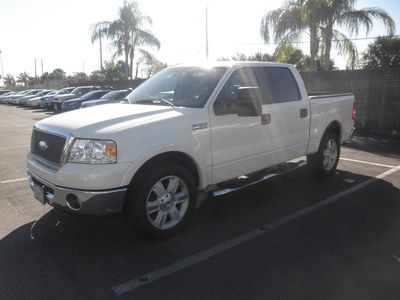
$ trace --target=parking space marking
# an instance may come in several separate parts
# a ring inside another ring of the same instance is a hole
[[[390,168],[394,168],[397,166],[383,164],[370,162],[358,160],[346,158],[342,158],[341,156],[340,160],[342,160],[352,162],[361,163],[371,165],[385,167]]]
[[[21,148],[28,147],[31,145],[19,145],[21,146],[16,146],[6,147],[0,148],[0,150],[5,150],[12,149]]]
[[[213,247],[159,269],[143,275],[134,279],[113,287],[114,294],[121,295],[158,280],[175,273],[197,263],[219,254],[243,243],[253,239],[263,234],[286,224],[310,213],[316,210],[329,205],[341,199],[345,196],[361,189],[400,170],[400,165],[392,168],[378,175],[345,190],[331,196],[313,205],[307,207],[276,221],[267,224],[238,237],[232,239]]]
[[[10,180],[0,181],[0,184],[15,182],[20,181],[27,180],[27,177],[23,177],[25,178],[14,179]]]

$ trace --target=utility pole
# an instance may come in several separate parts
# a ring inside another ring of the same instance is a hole
[[[36,63],[36,59],[34,59],[34,65],[35,75],[35,79],[37,76],[37,72]]]
[[[43,77],[43,59],[41,59],[41,74]]]
[[[208,6],[206,6],[206,59],[208,59],[209,55],[208,39]]]
[[[0,59],[1,71],[2,85],[4,88],[4,75],[3,68],[2,55],[1,55],[2,53],[0,49]]]
[[[83,73],[85,73],[85,64],[83,60]]]

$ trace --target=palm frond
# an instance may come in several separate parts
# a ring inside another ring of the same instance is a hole
[[[357,61],[358,56],[358,52],[355,44],[344,34],[337,30],[333,29],[333,41],[338,49],[339,50],[339,54],[344,55],[348,57],[348,65],[352,67],[352,69],[355,65]]]

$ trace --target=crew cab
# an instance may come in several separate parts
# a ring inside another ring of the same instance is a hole
[[[30,152],[27,157],[28,178],[36,198],[41,202],[69,212],[90,215],[106,215],[122,212],[132,224],[147,236],[162,238],[177,233],[190,218],[198,204],[211,191],[222,194],[236,189],[226,189],[226,183],[241,177],[270,170],[286,162],[307,155],[307,164],[314,173],[320,176],[333,174],[339,161],[341,143],[352,137],[355,114],[355,100],[353,94],[308,96],[301,77],[294,66],[286,64],[255,62],[221,62],[204,66],[188,65],[172,67],[165,69],[143,83],[125,98],[129,104],[108,104],[86,108],[53,116],[38,122],[33,129]]]

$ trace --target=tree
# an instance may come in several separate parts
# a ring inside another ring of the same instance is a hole
[[[125,62],[120,60],[115,63],[114,61],[109,61],[104,63],[104,73],[108,81],[120,80],[124,78],[124,74],[125,66]]]
[[[360,27],[363,26],[366,30],[367,35],[373,26],[373,18],[382,21],[387,30],[388,34],[392,35],[396,29],[395,22],[385,10],[376,7],[370,8],[365,8],[358,10],[355,9],[355,4],[356,0],[318,0],[320,1],[324,11],[324,15],[322,21],[322,30],[324,42],[324,70],[329,70],[330,55],[333,41],[338,48],[340,53],[349,55],[349,65],[354,66],[357,56],[357,50],[354,44],[346,35],[335,29],[335,25],[346,28],[350,34],[358,34]]]
[[[72,75],[68,76],[68,80],[69,82],[72,86],[87,82],[89,79],[88,75],[86,73],[80,72],[76,72]]]
[[[105,36],[106,38],[108,28],[111,22],[105,21],[101,22],[99,22],[92,25],[91,30],[91,42],[93,43],[99,40],[100,58],[100,70],[103,70],[103,66],[102,47],[102,40]]]
[[[48,76],[49,80],[61,80],[66,78],[66,74],[65,71],[59,68],[55,68]]]
[[[307,32],[310,37],[310,46],[311,68],[313,71],[317,70],[317,57],[320,47],[321,35],[319,29],[319,24],[323,14],[323,10],[321,9],[320,0],[293,0],[285,2],[283,6],[275,10],[269,12],[262,18],[260,30],[261,35],[266,43],[270,41],[270,32],[273,28],[273,38],[275,42],[280,44],[278,46],[299,41],[303,34]]]
[[[167,64],[160,61],[153,56],[151,57],[147,57],[146,60],[147,69],[146,72],[147,77],[150,77],[154,75],[160,71],[168,66]]]
[[[18,77],[17,75],[17,80],[16,82],[21,84],[25,86],[28,86],[30,77],[28,74],[29,73],[24,72],[23,73],[19,73]]]
[[[238,53],[230,58],[226,57],[221,57],[216,60],[220,61],[232,61],[230,60],[237,61],[274,61],[273,57],[267,53],[257,52],[255,54],[251,55],[248,56],[242,53]]]
[[[148,16],[143,15],[140,11],[137,3],[133,1],[124,1],[123,5],[119,10],[119,18],[108,25],[107,32],[108,36],[112,41],[111,45],[116,49],[115,57],[122,55],[124,55],[125,65],[125,70],[124,74],[126,79],[132,78],[133,72],[133,64],[135,57],[137,51],[147,51],[142,47],[153,47],[160,48],[160,41],[154,36],[152,32],[143,28],[144,25],[152,25],[152,19]]]
[[[15,87],[16,83],[15,79],[14,78],[11,74],[7,74],[4,78],[4,84],[7,88],[11,87]]]
[[[330,58],[332,41],[339,50],[339,53],[349,57],[349,65],[353,66],[357,57],[357,50],[355,44],[346,35],[335,28],[337,26],[346,28],[350,34],[358,34],[360,27],[364,26],[368,34],[373,25],[373,19],[378,19],[382,21],[387,29],[389,34],[393,33],[395,29],[395,23],[388,13],[381,9],[377,8],[366,8],[359,10],[354,9],[356,0],[289,0],[281,7],[266,14],[263,18],[261,24],[261,34],[266,43],[270,41],[270,32],[272,28],[274,41],[280,45],[288,43],[298,42],[306,31],[310,38],[310,48],[311,70],[317,70],[318,62],[318,53],[320,53],[324,66],[325,71],[329,69],[331,59]]]
[[[374,42],[369,44],[368,47],[364,53],[362,59],[362,63],[364,69],[370,69],[396,67],[400,67],[400,38],[390,37],[378,37]]]
[[[104,71],[100,70],[94,70],[89,76],[89,80],[96,82],[106,81],[106,76]]]

